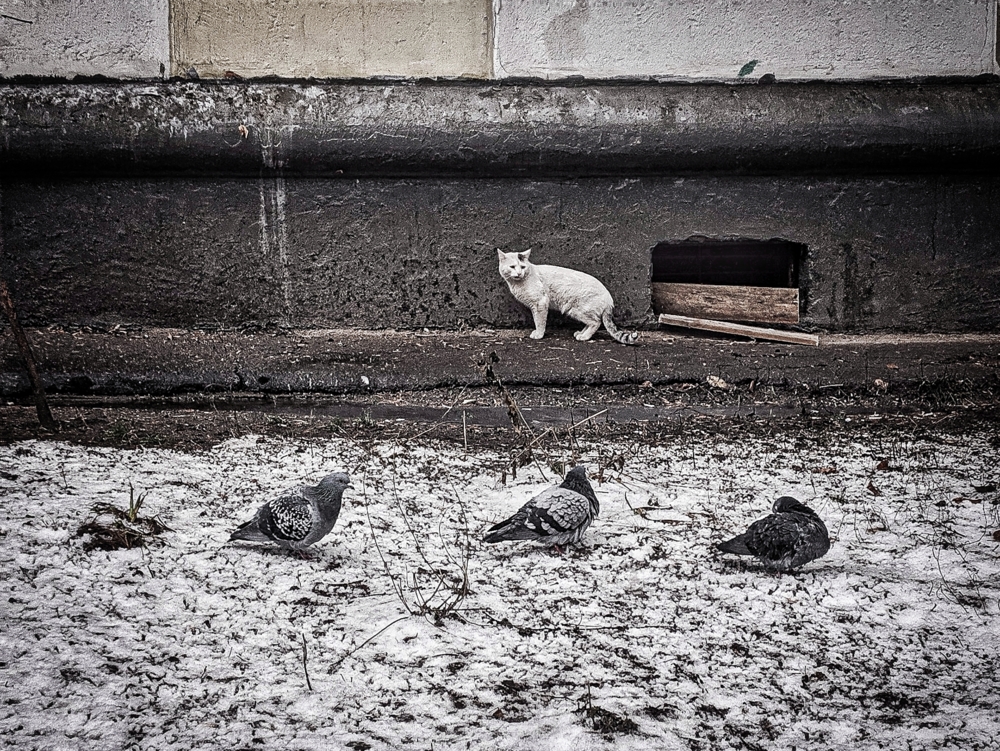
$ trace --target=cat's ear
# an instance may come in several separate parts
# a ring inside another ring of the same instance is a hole
[[[519,260],[525,261],[529,260],[531,250],[530,248],[525,251],[517,253]]]
[[[496,250],[498,257],[498,259],[502,261],[505,257],[505,253],[498,248]]]

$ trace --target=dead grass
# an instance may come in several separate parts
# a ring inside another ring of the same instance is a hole
[[[140,516],[140,512],[148,493],[137,493],[133,485],[129,482],[129,504],[125,509],[108,503],[98,503],[91,507],[94,515],[77,529],[76,538],[87,537],[83,544],[83,549],[88,552],[95,550],[111,551],[145,546],[150,540],[170,530],[165,524],[155,517]]]

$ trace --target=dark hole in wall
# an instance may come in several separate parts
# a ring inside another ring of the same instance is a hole
[[[692,238],[684,241],[658,243],[652,250],[652,283],[674,283],[794,288],[799,286],[800,264],[805,257],[806,245],[778,239],[762,241],[745,239],[723,240]]]

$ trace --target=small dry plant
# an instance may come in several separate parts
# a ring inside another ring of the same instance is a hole
[[[393,572],[379,544],[379,536],[372,520],[366,499],[366,513],[375,546],[395,594],[409,614],[423,617],[436,626],[442,626],[445,619],[459,616],[462,604],[470,591],[471,538],[466,507],[455,493],[461,526],[450,543],[443,526],[439,523],[438,536],[445,561],[431,561],[427,554],[427,537],[414,529],[413,520],[399,498],[393,479],[392,495],[397,508],[420,562],[413,571],[406,570],[401,574]]]
[[[514,449],[509,463],[502,470],[501,483],[506,484],[509,470],[511,478],[517,479],[517,470],[533,462],[545,479],[544,462],[558,474],[564,474],[567,463],[560,459],[545,461],[544,457],[554,454],[561,457],[565,455],[561,441],[565,440],[570,458],[569,466],[574,466],[581,452],[576,430],[607,414],[607,409],[596,412],[564,428],[547,427],[541,433],[535,434],[522,412],[515,398],[494,370],[493,366],[501,360],[494,350],[487,355],[483,355],[476,363],[478,370],[485,381],[496,388],[500,399],[506,408],[520,446]]]
[[[638,725],[629,717],[617,714],[593,703],[591,687],[588,683],[587,692],[577,700],[577,713],[581,714],[586,725],[596,732],[601,734],[606,740],[610,740],[616,735],[637,733],[639,729]]]
[[[149,539],[170,530],[158,518],[147,516],[139,516],[148,492],[137,492],[129,481],[129,504],[124,509],[109,503],[96,503],[91,508],[95,515],[78,528],[76,537],[90,536],[83,544],[84,551],[129,549],[146,545]]]

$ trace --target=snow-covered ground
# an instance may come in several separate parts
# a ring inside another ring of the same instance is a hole
[[[233,439],[205,453],[91,448],[46,441],[0,446],[0,735],[19,749],[487,749],[983,749],[1000,747],[1000,541],[997,451],[986,435],[913,437],[859,432],[834,439],[796,435],[738,441],[704,437],[664,444],[584,442],[579,459],[604,480],[595,484],[603,509],[581,546],[560,559],[532,542],[490,546],[478,542],[483,530],[558,478],[549,466],[532,463],[501,483],[505,456],[428,443],[295,442],[257,437]],[[311,560],[227,541],[228,532],[278,490],[344,468],[355,480],[333,533],[313,549]],[[836,541],[829,554],[794,576],[772,577],[751,562],[725,560],[711,545],[763,515],[780,494],[793,494],[820,512]],[[86,552],[76,531],[99,502],[127,505],[130,485],[147,494],[144,508],[172,529],[145,549]]]

